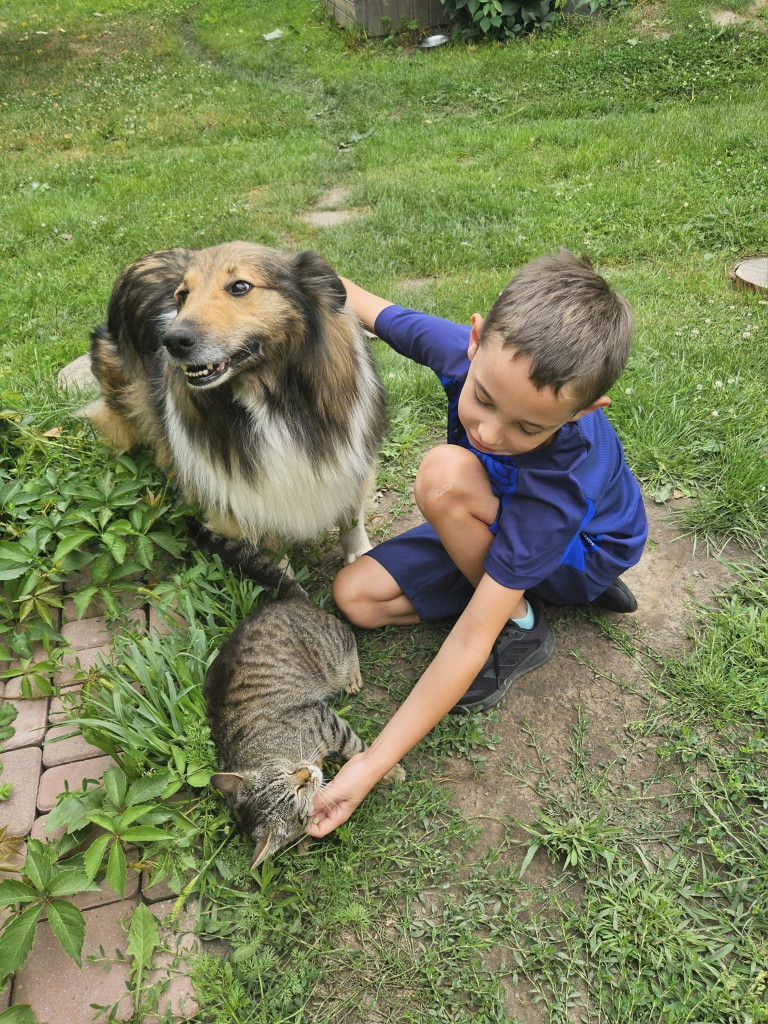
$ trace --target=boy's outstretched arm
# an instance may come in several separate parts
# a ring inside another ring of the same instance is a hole
[[[346,290],[348,302],[367,330],[373,332],[376,318],[381,311],[393,303],[364,290],[349,280],[342,277],[342,282]]]
[[[469,687],[487,658],[494,642],[506,621],[518,605],[523,592],[506,588],[484,574],[467,607],[410,694],[369,748],[346,763],[328,786],[316,794],[314,802],[314,817],[307,831],[315,837],[325,836],[345,821],[374,786],[449,710]]]

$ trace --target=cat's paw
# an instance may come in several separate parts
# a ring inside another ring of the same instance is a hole
[[[362,678],[359,669],[356,669],[351,675],[348,681],[344,687],[344,692],[348,694],[356,694],[362,689]]]
[[[398,763],[389,770],[381,781],[391,784],[395,782],[403,782],[406,778],[406,773],[402,765]]]

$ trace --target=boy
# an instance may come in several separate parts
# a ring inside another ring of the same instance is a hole
[[[602,411],[611,403],[605,394],[626,367],[634,325],[630,306],[585,261],[564,250],[557,255],[542,257],[524,266],[494,303],[485,321],[474,313],[470,328],[404,309],[344,281],[350,303],[364,325],[401,353],[436,371],[448,397],[448,443],[428,451],[418,470],[414,494],[426,523],[377,547],[337,573],[332,590],[339,609],[356,625],[368,628],[459,615],[455,626],[405,702],[367,750],[351,759],[315,801],[311,835],[324,836],[345,820],[373,786],[449,711],[477,711],[498,704],[515,680],[547,662],[556,642],[541,601],[559,605],[592,602],[616,611],[634,611],[638,605],[619,575],[639,560],[648,531],[639,488],[624,461],[622,446]]]

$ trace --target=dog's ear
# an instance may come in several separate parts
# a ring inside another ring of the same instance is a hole
[[[330,266],[320,255],[313,251],[304,251],[295,255],[295,279],[299,287],[314,301],[321,301],[325,303],[334,311],[340,311],[346,303],[346,291],[340,278]]]

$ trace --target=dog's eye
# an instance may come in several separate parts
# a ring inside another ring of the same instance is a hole
[[[247,294],[253,287],[248,281],[239,280],[227,286],[226,290],[234,296],[241,296]]]
[[[175,298],[179,306],[183,306],[188,296],[189,292],[187,289],[178,289],[175,294]]]

